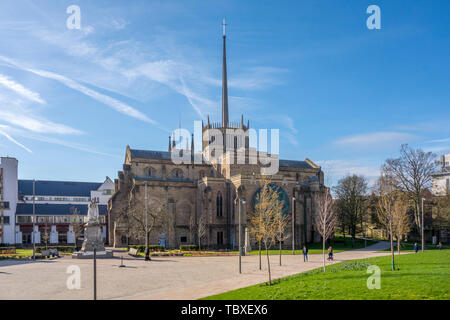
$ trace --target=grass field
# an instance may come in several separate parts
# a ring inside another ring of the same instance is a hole
[[[390,256],[343,262],[327,267],[327,271],[323,273],[321,268],[281,279],[274,285],[270,287],[264,284],[257,285],[244,288],[205,298],[207,300],[245,300],[249,299],[262,300],[336,300],[393,300],[404,299],[408,300],[439,299],[450,300],[450,250],[434,250],[421,253],[407,254],[396,256],[396,265],[400,270],[391,271]],[[366,283],[370,275],[366,272],[368,265],[377,265],[381,270],[381,289],[368,289]]]
[[[401,243],[400,251],[412,251],[414,250],[413,245],[414,247],[414,243]],[[426,245],[425,243],[425,250],[436,250],[440,249],[436,246],[438,245],[432,245],[431,243],[427,243]],[[450,249],[450,246],[448,245],[443,245],[443,249]],[[397,250],[397,245],[398,244],[394,243],[394,250]],[[419,247],[419,251],[421,251],[421,244],[422,243],[418,242]],[[382,251],[390,251],[390,248],[387,249]]]
[[[363,239],[355,239],[354,247],[352,247],[352,243],[351,238],[347,237],[344,243],[344,238],[339,236],[334,238],[334,243],[326,244],[325,249],[327,250],[330,244],[333,248],[334,253],[337,253],[350,250],[357,249],[365,247],[365,243]],[[315,254],[322,253],[322,243],[312,243],[308,245],[308,254]],[[254,247],[252,252],[248,253],[254,255],[260,254],[257,247]],[[269,250],[269,255],[274,255],[279,254],[279,250]],[[377,243],[378,241],[371,240],[367,240],[367,246]],[[282,250],[282,254],[292,254],[292,250]],[[300,249],[295,251],[296,254],[302,254],[302,250]],[[264,250],[262,250],[262,254],[266,254]]]

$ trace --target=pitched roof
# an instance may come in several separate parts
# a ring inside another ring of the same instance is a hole
[[[131,157],[134,158],[140,158],[159,159],[163,159],[170,160],[171,158],[171,152],[163,151],[143,150],[130,149]]]
[[[279,160],[279,166],[283,167],[287,167],[304,168],[313,168],[309,163],[305,161],[289,160]]]
[[[35,204],[35,215],[72,215],[76,208],[78,215],[87,215],[88,209],[88,205],[60,204]],[[29,203],[17,203],[16,215],[31,215],[33,212],[33,204]],[[100,215],[105,215],[107,211],[107,205],[98,205]]]
[[[163,151],[144,150],[130,149],[131,157],[134,158],[156,159],[160,159],[171,160],[171,152]],[[279,165],[285,167],[308,168],[315,168],[311,164],[306,161],[288,160],[279,160]]]
[[[37,180],[35,183],[35,194],[39,196],[69,196],[90,197],[90,191],[98,189],[103,183],[87,182],[81,182],[59,181],[53,181]],[[18,189],[19,195],[33,195],[33,180],[18,180]]]

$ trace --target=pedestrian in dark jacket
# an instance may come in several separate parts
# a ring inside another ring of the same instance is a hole
[[[333,248],[330,246],[328,249],[328,260],[333,260]]]
[[[308,255],[307,257],[308,253],[308,248],[307,250],[306,246],[303,246],[303,250],[304,262],[307,262],[308,260]]]
[[[417,243],[414,243],[414,250],[416,254],[419,250],[419,247]]]

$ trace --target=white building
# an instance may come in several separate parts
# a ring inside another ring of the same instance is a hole
[[[445,155],[441,155],[438,162],[438,168],[439,168],[438,172],[432,175],[432,193],[437,196],[444,195],[450,192],[450,153]]]
[[[15,242],[14,236],[15,224],[15,216],[16,206],[18,199],[18,159],[7,157],[1,157],[0,160],[0,243],[7,244],[14,244]]]
[[[51,244],[72,244],[76,242],[74,227],[78,230],[83,225],[91,198],[99,204],[99,218],[102,225],[102,238],[107,239],[106,221],[107,203],[114,191],[114,183],[108,176],[103,183],[89,182],[72,182],[66,181],[18,180],[18,159],[1,156],[0,167],[0,243],[9,244],[33,244],[32,235],[36,244],[46,243]],[[34,228],[32,220],[35,215]]]

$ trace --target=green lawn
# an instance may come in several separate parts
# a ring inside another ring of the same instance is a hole
[[[341,252],[355,249],[364,248],[365,243],[363,239],[355,239],[355,243],[352,249],[352,243],[351,238],[346,237],[345,242],[343,237],[338,236],[334,238],[334,243],[326,244],[325,249],[327,250],[330,244],[333,248],[334,253],[338,253]],[[309,254],[317,254],[322,253],[322,243],[312,243],[307,245]],[[257,247],[253,247],[251,252],[248,254],[256,255],[260,254]],[[269,255],[274,255],[279,254],[279,250],[269,250]],[[371,240],[367,240],[367,246],[377,243],[378,241]],[[292,250],[282,250],[282,254],[292,254]],[[301,255],[303,250],[299,249],[294,252],[297,254]],[[261,253],[265,255],[265,251],[263,249]],[[235,252],[238,253],[238,251]]]
[[[256,285],[205,298],[207,300],[245,300],[249,299],[262,300],[325,300],[346,299],[350,300],[383,299],[393,300],[400,299],[414,300],[431,299],[450,300],[450,250],[439,251],[435,250],[422,253],[403,254],[395,257],[398,270],[390,271],[390,256],[343,262],[327,267],[327,271],[323,273],[321,268],[281,279],[274,285],[270,287],[264,284]],[[381,270],[381,289],[368,289],[366,284],[369,276],[366,272],[368,265],[377,265]]]
[[[401,245],[400,250],[403,251],[412,251],[414,250],[413,245],[414,247],[414,243],[406,243],[402,242]],[[438,245],[432,245],[432,243],[427,243],[425,246],[425,250],[436,250],[440,249],[436,246]],[[443,245],[443,249],[450,249],[450,246],[448,245]],[[397,244],[398,243],[394,242],[394,250],[397,250]],[[421,244],[422,243],[418,242],[419,247],[419,251],[421,251]],[[386,249],[381,251],[390,251],[390,248]]]

